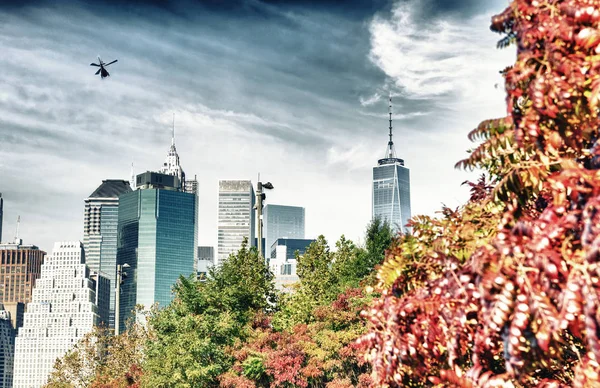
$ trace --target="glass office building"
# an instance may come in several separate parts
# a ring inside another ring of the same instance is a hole
[[[382,220],[386,220],[395,231],[406,231],[405,226],[411,217],[410,194],[410,172],[408,168],[404,167],[404,163],[402,159],[393,158],[379,159],[379,165],[373,168],[373,185],[372,210],[373,218],[379,218]]]
[[[118,212],[119,196],[132,191],[129,181],[120,180],[103,180],[101,185],[85,200],[84,217],[84,237],[83,241],[85,252],[86,263],[92,272],[101,272],[110,282],[109,317],[108,324],[110,328],[114,328],[115,308],[116,265]]]
[[[255,209],[254,211],[255,197],[253,187],[251,181],[247,180],[220,180],[219,185],[218,230],[217,265],[221,265],[231,254],[237,252],[240,248],[243,240],[247,237],[248,245],[255,245]]]
[[[269,204],[265,206],[263,214],[264,235],[267,248],[271,247],[278,238],[301,239],[305,239],[305,209],[302,207],[277,205],[273,204]]]
[[[173,297],[171,289],[181,275],[188,277],[195,272],[197,256],[197,216],[198,197],[194,194],[180,191],[171,176],[155,173],[145,173],[137,176],[136,186],[140,189],[123,195],[119,199],[117,261],[121,265],[128,264],[129,268],[123,270],[128,273],[121,286],[119,330],[124,330],[126,322],[132,315],[131,313],[137,303],[149,308],[156,302],[161,307],[168,305]]]
[[[383,159],[378,159],[378,165],[373,168],[372,193],[372,215],[373,219],[378,218],[389,223],[393,230],[405,232],[407,231],[406,225],[411,217],[410,192],[410,170],[404,166],[404,160],[396,157],[392,135],[392,101],[390,93],[389,104],[389,140],[386,155]]]

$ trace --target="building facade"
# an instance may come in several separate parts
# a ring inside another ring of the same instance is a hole
[[[390,95],[389,104],[389,140],[386,155],[383,159],[379,159],[377,166],[373,167],[372,186],[372,219],[378,218],[389,223],[393,230],[397,232],[405,232],[409,229],[405,226],[411,217],[410,192],[410,171],[404,164],[404,160],[396,157],[392,135],[392,101]]]
[[[0,388],[12,388],[13,384],[14,351],[15,338],[16,332],[14,327],[11,322],[10,312],[6,311],[0,304]]]
[[[34,245],[26,245],[22,244],[22,240],[18,239],[14,243],[4,244],[0,244],[0,301],[11,313],[11,318],[13,327],[17,328],[21,326],[18,313],[19,307],[24,306],[18,304],[26,304],[31,301],[32,292],[37,280],[40,276],[42,266],[46,253]]]
[[[264,237],[265,237],[266,247],[271,247],[276,240],[280,238],[301,239],[305,239],[305,209],[302,207],[277,205],[273,204],[269,204],[265,206],[263,213]]]
[[[214,265],[214,246],[199,246],[198,249],[197,276],[199,280],[206,280],[208,273],[208,269]]]
[[[90,278],[90,271],[85,262],[85,256],[82,243],[78,241],[72,242],[56,242],[53,251],[42,266],[42,273],[34,288],[31,302],[27,306],[23,327],[19,329],[15,344],[14,375],[14,388],[37,388],[45,385],[57,358],[61,357],[77,343],[83,336],[91,331],[101,320],[96,303],[96,282]],[[107,300],[100,303],[107,304]]]
[[[255,199],[254,190],[251,181],[247,180],[219,180],[218,228],[218,236],[217,259],[216,265],[221,265],[229,256],[229,255],[238,251],[244,239],[248,239],[248,245],[254,245],[255,235],[255,210],[254,212]]]
[[[114,321],[116,273],[117,233],[119,196],[132,191],[130,182],[122,180],[103,180],[101,185],[85,200],[84,217],[84,236],[83,241],[86,263],[92,272],[100,272],[110,280],[110,298],[108,326],[114,329]]]
[[[269,266],[275,278],[274,280],[276,288],[285,291],[289,291],[291,285],[299,281],[297,273],[297,267],[296,252],[300,257],[305,253],[308,248],[315,240],[311,239],[294,239],[278,238],[272,245],[270,249],[270,257]]]
[[[120,265],[128,264],[127,275],[121,286],[119,327],[121,332],[125,329],[127,320],[132,317],[132,311],[138,303],[149,309],[155,302],[161,307],[168,305],[172,299],[171,287],[176,283],[180,275],[189,276],[195,273],[197,257],[197,196],[192,193],[185,193],[179,189],[176,177],[157,173],[145,173],[137,176],[136,181],[137,190],[121,196],[119,202],[117,260]]]
[[[389,223],[394,231],[406,231],[406,225],[411,216],[410,195],[410,172],[408,168],[404,167],[404,160],[396,158],[388,158],[379,160],[379,165],[373,168],[373,183],[372,212],[373,218],[378,218]]]

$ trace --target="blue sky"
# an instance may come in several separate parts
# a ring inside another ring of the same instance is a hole
[[[199,243],[207,246],[216,244],[218,179],[256,179],[258,172],[277,187],[268,196],[267,203],[305,206],[307,238],[323,234],[333,243],[342,234],[359,242],[371,215],[371,168],[384,153],[387,142],[387,92],[394,94],[395,148],[411,170],[413,214],[433,214],[443,203],[455,207],[467,200],[467,190],[459,184],[475,175],[454,170],[454,165],[471,145],[465,135],[483,119],[504,115],[504,94],[499,71],[514,60],[514,51],[494,49],[498,36],[489,31],[490,16],[506,7],[507,1],[379,0],[361,2],[253,0],[219,1],[69,1],[26,1],[0,3],[0,172],[0,191],[5,199],[4,241],[13,237],[17,215],[21,215],[21,238],[48,250],[54,241],[82,239],[83,201],[104,179],[129,179],[132,160],[136,171],[157,170],[169,149],[172,114],[176,114],[176,143],[184,170],[200,181]],[[89,65],[99,55],[106,61],[118,58],[109,79],[101,80]]]

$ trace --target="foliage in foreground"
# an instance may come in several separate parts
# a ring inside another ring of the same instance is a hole
[[[492,29],[506,35],[499,45],[517,44],[516,64],[503,71],[506,81],[508,117],[484,122],[469,136],[483,141],[460,166],[485,168],[495,181],[488,195],[474,197],[465,207],[456,212],[446,211],[444,220],[415,219],[414,235],[401,238],[389,254],[378,275],[382,296],[365,314],[371,322],[370,332],[360,341],[371,348],[366,358],[372,362],[374,383],[378,386],[505,387],[600,387],[600,169],[599,119],[600,87],[600,0],[513,0],[505,11],[492,19]]]

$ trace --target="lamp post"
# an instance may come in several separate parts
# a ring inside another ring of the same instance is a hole
[[[275,187],[269,182],[263,184],[260,180],[257,184],[256,197],[256,203],[258,226],[258,239],[257,243],[258,251],[259,255],[262,255],[262,227],[263,229],[262,214],[263,202],[266,198],[266,194],[262,190],[265,189],[271,190]]]
[[[116,289],[115,302],[115,335],[119,335],[120,313],[120,286],[123,282],[123,279],[127,277],[127,273],[122,270],[130,267],[130,265],[126,263],[122,265],[117,265]]]

